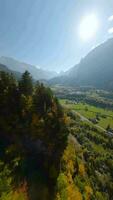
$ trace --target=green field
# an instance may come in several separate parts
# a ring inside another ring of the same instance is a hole
[[[99,119],[98,121],[98,125],[106,129],[106,128],[109,124],[112,129],[113,127],[113,111],[107,110],[108,109],[103,109],[98,107],[92,106],[88,104],[84,103],[79,103],[75,104],[70,101],[68,101],[64,99],[62,100],[60,100],[60,101],[63,106],[67,106],[65,107],[72,109],[70,110],[74,110],[79,113],[83,116],[87,118],[88,119],[95,119],[97,115]]]

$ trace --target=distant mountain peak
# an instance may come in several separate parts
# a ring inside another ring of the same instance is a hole
[[[38,66],[33,65],[20,61],[16,60],[16,59],[11,57],[1,56],[0,59],[0,63],[6,66],[7,66],[8,69],[22,73],[24,73],[26,69],[27,70],[31,73],[31,74],[34,79],[39,80],[45,79],[46,80],[50,79],[58,75],[56,74],[58,73],[51,71],[46,70],[36,67]]]

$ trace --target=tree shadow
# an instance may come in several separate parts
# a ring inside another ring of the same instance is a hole
[[[2,154],[2,158],[5,164],[9,164],[8,165],[12,172],[11,176],[12,176],[13,180],[12,184],[14,189],[19,188],[26,183],[25,189],[29,200],[53,200],[55,195],[55,188],[57,180],[60,170],[60,161],[63,153],[66,146],[66,141],[62,144],[61,145],[61,140],[54,148],[54,150],[50,156],[48,152],[46,152],[46,148],[42,145],[41,149],[37,149],[40,147],[37,145],[40,141],[33,140],[24,135],[23,137],[19,138],[12,141],[8,136],[6,141],[6,137],[1,136],[3,145],[5,143],[4,148],[2,148],[3,152]],[[8,149],[10,153],[6,154],[6,149]],[[20,158],[19,160],[19,156],[23,156]],[[14,149],[12,148],[15,147]],[[43,151],[40,150],[42,149]]]

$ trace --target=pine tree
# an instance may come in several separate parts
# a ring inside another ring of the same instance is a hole
[[[22,95],[23,93],[25,96],[29,96],[32,95],[33,89],[32,77],[31,77],[29,72],[27,71],[26,70],[24,74],[23,74],[21,79],[19,83],[19,89]]]

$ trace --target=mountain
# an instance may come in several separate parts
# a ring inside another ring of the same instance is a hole
[[[0,71],[11,72],[5,65],[1,64],[0,65]]]
[[[8,73],[13,74],[16,79],[20,79],[21,75],[21,73],[19,72],[14,71],[7,68],[8,67],[2,64],[0,64],[0,71],[3,71]]]
[[[112,38],[97,47],[90,52],[87,56],[83,58],[79,64],[70,69],[66,75],[59,77],[54,78],[48,82],[51,84],[59,84],[73,86],[91,86],[104,89],[108,89],[113,90],[113,40]]]
[[[34,79],[39,80],[43,79],[47,80],[52,78],[58,75],[57,74],[57,73],[53,71],[47,71],[36,67],[36,66],[24,63],[12,58],[8,57],[6,57],[2,56],[1,58],[0,56],[0,63],[8,67],[8,69],[22,73],[24,73],[26,69],[27,70],[28,70],[31,74]]]

